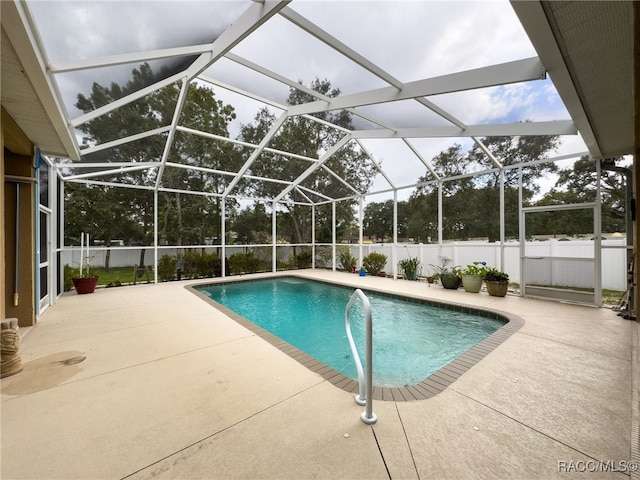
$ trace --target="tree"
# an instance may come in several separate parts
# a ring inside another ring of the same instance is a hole
[[[252,208],[248,207],[238,212],[232,219],[230,227],[237,235],[241,242],[247,244],[263,244],[271,242],[271,226],[272,218],[270,214],[267,214],[264,204],[255,201]]]
[[[204,245],[221,236],[221,207],[219,194],[223,192],[233,177],[215,174],[198,168],[233,172],[238,162],[236,152],[231,143],[215,140],[191,133],[177,132],[169,157],[169,161],[176,164],[195,167],[197,169],[182,169],[169,166],[165,168],[162,180],[162,187],[176,189],[172,193],[163,195],[160,208],[162,212],[159,230],[161,238],[169,244],[182,245]],[[180,125],[191,129],[222,136],[228,136],[228,123],[235,119],[233,107],[217,100],[212,89],[204,85],[190,84],[180,118]],[[229,211],[233,211],[237,204],[229,199],[226,206]],[[180,191],[188,191],[208,193],[213,195],[189,195]]]
[[[187,195],[177,190],[181,190],[219,194],[228,183],[230,177],[199,170],[191,170],[166,166],[159,186],[175,190],[159,195],[159,231],[162,242],[176,244],[203,244],[220,233],[220,206],[216,195]],[[127,234],[123,239],[128,244],[150,245],[153,237],[153,198],[147,190],[98,185],[86,187],[69,188],[65,208],[67,218],[76,220],[68,225],[70,235],[80,234],[74,230],[88,231],[108,245],[114,233],[123,231],[112,227],[106,220],[112,215],[118,215],[117,222],[138,227],[125,229]],[[84,133],[83,146],[101,144],[171,124],[182,84],[174,83],[83,124],[78,128]],[[236,117],[233,108],[217,100],[212,89],[202,85],[190,83],[179,121],[184,127],[228,137],[227,124]],[[237,160],[235,151],[229,142],[214,142],[201,136],[177,132],[168,159],[172,163],[230,171]],[[161,77],[154,74],[147,63],[132,71],[132,79],[122,86],[113,83],[109,88],[94,83],[89,97],[79,94],[76,106],[84,112],[89,112],[156,82]],[[161,161],[167,139],[166,134],[158,134],[139,141],[129,142],[85,156],[84,160],[99,162],[140,162]],[[160,170],[156,168],[101,177],[97,180],[149,187],[155,187]],[[100,210],[105,214],[93,213],[89,216],[89,208],[98,197],[101,203]],[[139,263],[144,264],[144,248]],[[230,208],[234,208],[234,202],[227,202]]]
[[[153,230],[152,200],[147,192],[141,190],[100,185],[85,186],[68,183],[65,192],[65,217],[67,221],[67,237],[78,238],[81,231],[88,232],[93,238],[103,241],[108,247],[112,239],[123,239],[127,244],[142,245],[150,243]],[[170,107],[165,103],[159,109],[154,100],[159,94],[152,94],[81,125],[77,128],[84,134],[82,142],[83,146],[102,144],[151,129],[167,123],[164,119]],[[109,88],[93,83],[90,97],[78,94],[76,107],[87,113],[140,89],[154,82],[155,77],[147,63],[132,71],[132,79],[122,87],[114,83]],[[159,136],[147,138],[144,143],[131,142],[83,156],[83,160],[94,162],[127,162],[160,161],[164,142]],[[148,171],[108,175],[94,179],[109,182],[117,181],[126,184],[150,185],[153,181]],[[137,225],[138,228],[130,228],[125,225]],[[116,227],[115,223],[122,223],[122,227]],[[172,100],[175,106],[177,97]]]
[[[383,242],[386,239],[393,238],[393,200],[386,200],[388,201],[378,203],[374,202],[367,205],[364,210],[363,227],[364,235],[372,237],[377,241]],[[397,216],[398,238],[404,238],[407,234],[407,226],[408,206],[406,201],[399,201],[397,208]]]
[[[499,194],[500,178],[500,169],[477,143],[465,154],[458,143],[435,156],[431,163],[433,169],[442,180],[443,230],[443,239],[465,239],[481,237],[494,241],[500,238]],[[523,186],[523,201],[528,202],[539,189],[535,179],[558,169],[554,163],[529,163],[545,156],[558,146],[558,136],[527,136],[517,137],[497,136],[480,139],[502,166],[511,166],[526,163],[522,168],[504,169],[505,201],[505,236],[516,236],[518,232],[518,183],[521,169]],[[434,181],[432,173],[428,172],[420,178],[418,182],[429,182],[415,189],[409,201],[409,235],[418,238],[437,238],[438,199],[438,182]],[[482,206],[483,215],[478,215],[478,206]]]
[[[553,189],[538,201],[536,205],[553,205],[589,203],[596,201],[596,192],[598,184],[595,161],[584,155],[571,166],[559,171],[558,179]],[[626,230],[626,196],[627,170],[623,167],[619,167],[615,164],[623,161],[622,157],[607,160],[611,169],[601,168],[600,182],[601,202],[601,229],[605,232],[620,232]],[[593,215],[589,209],[578,209],[569,211],[551,212],[541,215],[531,224],[531,228],[550,234],[576,235],[577,234],[593,234]]]
[[[300,183],[301,189],[293,189],[286,198],[292,203],[282,203],[290,221],[290,240],[296,244],[311,241],[311,208],[301,203],[325,201],[325,197],[312,193],[317,191],[331,198],[343,198],[353,196],[354,192],[339,179],[351,185],[359,192],[367,192],[376,172],[373,164],[354,142],[349,142],[323,164],[337,176],[332,175],[324,168],[318,168]],[[315,159],[335,145],[345,134],[344,130],[300,116],[289,118],[269,143],[269,147]],[[271,178],[280,181],[293,182],[314,164],[305,160],[263,151],[251,166],[251,173],[257,176]],[[277,118],[265,107],[256,114],[253,123],[242,126],[239,139],[257,145],[272,127]],[[244,192],[263,198],[276,198],[285,188],[281,182],[255,181],[243,184]],[[351,224],[355,200],[338,202],[336,206],[337,226],[340,235]],[[348,129],[352,128],[351,113],[342,110],[313,114],[324,122]],[[320,229],[318,240],[330,239],[331,233],[327,226],[332,225],[330,208],[316,208],[316,224],[324,227]],[[291,88],[287,104],[294,105],[315,101],[316,97],[300,89]],[[329,97],[339,96],[340,90],[331,87],[330,81],[317,79],[310,84],[313,90]],[[244,158],[248,158],[254,150],[245,148],[241,149]]]
[[[521,169],[514,168],[504,170],[504,181],[506,186],[517,187],[521,170],[523,187],[535,194],[541,190],[536,180],[549,173],[556,172],[558,167],[552,162],[546,162],[526,165],[529,161],[540,160],[559,147],[559,136],[521,136],[517,137],[505,136],[492,136],[480,140],[504,167],[525,164]],[[472,168],[483,167],[488,170],[496,166],[491,159],[478,144],[474,143],[473,147],[468,153],[466,162]],[[499,184],[499,172],[495,171],[474,179],[475,185],[482,184],[491,188],[497,188]]]

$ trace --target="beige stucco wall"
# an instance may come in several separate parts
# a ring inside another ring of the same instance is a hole
[[[18,318],[20,326],[30,326],[35,324],[36,317],[35,290],[35,204],[33,183],[20,183],[19,204],[19,241],[18,256],[16,260],[16,182],[5,182],[5,176],[34,178],[33,157],[33,145],[11,117],[2,108],[2,194],[3,202],[2,221],[3,227],[1,244],[3,255],[1,282],[2,280],[3,318]],[[18,287],[16,292],[15,285],[16,269],[17,260]]]

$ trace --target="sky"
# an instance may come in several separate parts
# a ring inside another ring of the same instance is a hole
[[[536,56],[535,52],[508,1],[328,1],[292,0],[289,7],[403,83]],[[212,42],[253,2],[247,1],[208,1],[95,0],[73,1],[36,0],[29,3],[49,60],[54,67],[72,61],[83,61],[110,55]],[[283,17],[276,15],[234,48],[231,53],[288,78],[308,84],[315,78],[327,78],[344,95],[387,86],[381,79],[345,58]],[[441,95],[431,100],[466,124],[504,123],[524,120],[541,121],[570,118],[548,78],[543,80]],[[93,81],[103,85],[126,82],[135,63],[120,66],[56,74],[56,81],[71,119],[81,114],[74,106],[78,93],[89,95]],[[228,59],[222,59],[204,72],[207,77],[253,92],[276,103],[285,103],[290,88],[253,72]],[[370,140],[363,143],[387,172],[396,186],[411,185],[427,170],[401,141]],[[362,111],[397,127],[444,125],[442,119],[412,100],[388,105],[361,107]],[[249,123],[263,104],[215,86],[217,98],[235,107],[238,118],[230,127],[232,137],[236,136],[242,124]],[[414,141],[423,157],[429,159],[456,143],[471,146],[470,139],[435,138]],[[558,155],[586,151],[579,136],[564,138]],[[371,124],[356,117],[354,121],[359,128],[371,129]],[[386,181],[379,176],[373,190],[388,188]],[[400,196],[407,196],[411,190],[403,190]],[[550,178],[543,181],[551,185],[555,180]]]

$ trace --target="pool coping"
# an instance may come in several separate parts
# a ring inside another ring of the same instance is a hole
[[[525,323],[521,317],[509,313],[456,303],[444,302],[406,294],[390,293],[383,289],[367,288],[362,290],[414,302],[482,316],[506,322],[503,326],[483,340],[417,384],[403,387],[372,387],[372,399],[380,401],[393,401],[402,402],[428,399],[444,391],[460,377],[520,329]],[[290,277],[349,288],[354,288],[351,285],[308,278],[288,272],[287,276],[277,275],[269,276],[232,278],[226,277],[217,281],[210,281],[185,286],[185,288],[236,322],[334,385],[347,392],[357,394],[359,390],[358,382],[337,371],[226,307],[197,290],[206,285],[221,285],[240,282],[247,282]]]

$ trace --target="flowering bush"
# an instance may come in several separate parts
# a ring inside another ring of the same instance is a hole
[[[461,275],[472,275],[484,277],[488,270],[486,266],[486,262],[481,262],[477,261],[468,265],[463,269],[460,272]]]

